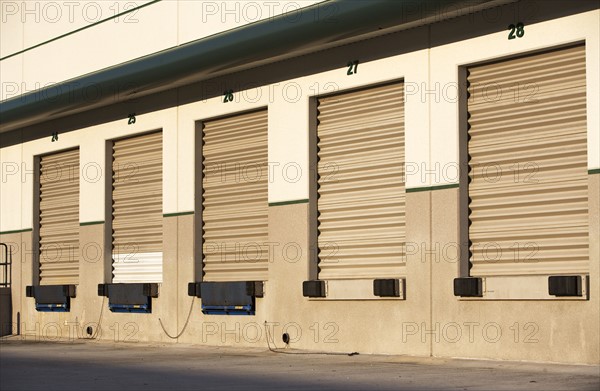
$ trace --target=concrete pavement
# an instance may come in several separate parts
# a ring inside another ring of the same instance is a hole
[[[0,339],[0,390],[15,390],[189,390],[193,389],[212,390],[303,390],[307,389],[350,390],[543,390],[600,390],[600,367],[573,365],[410,357],[406,356],[358,355],[277,354],[264,349],[230,348],[175,344],[120,343],[79,340],[68,342],[40,342],[21,340],[18,336]],[[295,354],[307,352],[288,351]]]

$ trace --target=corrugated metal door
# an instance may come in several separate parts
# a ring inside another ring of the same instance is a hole
[[[585,49],[583,45],[469,68],[468,77],[470,97],[468,102],[469,120],[469,208],[470,218],[469,236],[473,276],[546,274],[559,273],[588,273],[588,204]]]
[[[39,182],[40,186],[39,203],[39,239],[40,251],[39,255],[40,277],[40,285],[79,284],[79,149],[68,151],[40,157],[40,171]]]
[[[404,168],[404,115],[403,82],[318,99],[318,219],[319,279],[344,279],[400,277],[405,276],[405,186],[403,174]]]
[[[268,234],[268,166],[267,143],[267,111],[263,110],[246,114],[205,122],[203,132],[203,209],[202,213],[203,225],[203,268],[205,281],[256,281],[267,280],[269,255]]]
[[[113,204],[112,217],[113,243],[113,283],[162,282],[163,237],[162,194],[162,132],[143,135],[113,142],[113,185],[112,200]]]

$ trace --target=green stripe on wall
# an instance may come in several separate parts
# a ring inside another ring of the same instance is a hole
[[[163,214],[163,217],[174,217],[179,216],[190,215],[194,214],[194,211],[186,211],[188,212],[183,212],[173,213]]]
[[[269,203],[269,207],[274,206],[281,206],[295,204],[300,204],[307,203],[310,201],[307,199],[302,199],[300,200],[295,200],[289,201],[277,202]]]
[[[4,231],[0,232],[0,235],[11,234],[17,233],[30,232],[32,231],[32,228],[28,228],[28,229],[15,230],[9,231]]]
[[[595,174],[600,174],[600,168],[596,169],[594,169],[588,170],[588,174],[590,175]]]
[[[412,188],[408,188],[406,189],[406,193],[410,193],[428,191],[444,190],[445,189],[458,188],[460,184],[449,184],[447,185],[443,185],[427,187]]]
[[[104,224],[104,221],[92,221],[90,222],[80,222],[80,226],[88,226],[95,225]]]

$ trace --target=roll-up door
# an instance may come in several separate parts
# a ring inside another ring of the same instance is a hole
[[[268,167],[267,144],[267,111],[263,110],[246,114],[205,122],[203,132],[203,209],[202,213],[203,225],[203,269],[205,281],[258,281],[267,280],[269,255],[268,234]]]
[[[113,283],[162,282],[163,237],[162,206],[162,132],[155,133],[114,141],[113,146],[113,190],[112,195]]]
[[[39,184],[40,188],[39,201],[39,249],[40,285],[54,285],[79,284],[79,149],[68,151],[40,157]]]
[[[400,277],[405,276],[405,186],[403,174],[405,152],[403,82],[318,99],[318,219],[319,279],[346,279]]]
[[[468,102],[469,122],[468,152],[469,156],[469,236],[473,276],[546,274],[559,273],[588,273],[588,180],[587,175],[585,46],[577,46],[468,68],[468,77],[470,97]]]

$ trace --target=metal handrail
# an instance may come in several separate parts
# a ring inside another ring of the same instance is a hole
[[[3,269],[3,282],[0,282],[0,287],[10,288],[11,284],[11,277],[12,255],[12,251],[11,247],[4,243],[0,243],[0,246],[4,246],[4,262],[0,262],[0,265]]]

